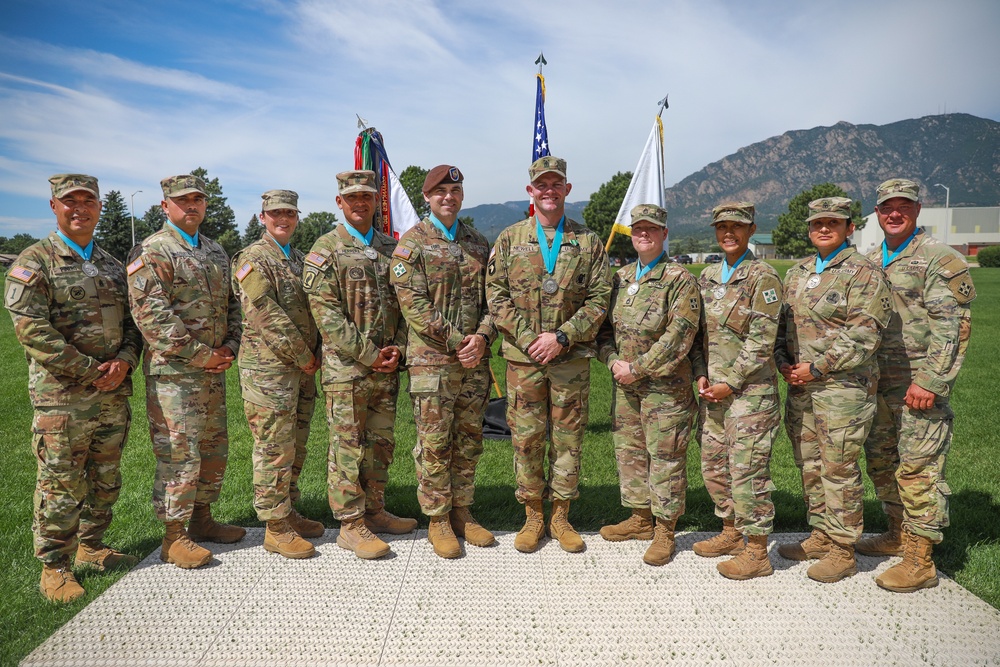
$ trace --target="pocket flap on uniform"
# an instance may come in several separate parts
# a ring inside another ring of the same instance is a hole
[[[63,414],[55,415],[36,415],[33,425],[33,433],[56,433],[65,431],[68,425],[69,415]]]
[[[409,389],[410,393],[438,393],[440,386],[440,380],[439,376],[435,375],[418,376],[414,377],[411,374]]]

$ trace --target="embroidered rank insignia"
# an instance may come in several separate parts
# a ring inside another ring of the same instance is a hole
[[[887,296],[883,296],[881,299],[881,305],[884,311],[892,311],[892,302],[891,297]]]
[[[249,262],[245,262],[237,271],[235,275],[238,280],[242,282],[247,275],[253,271],[253,266]]]
[[[324,268],[327,263],[328,259],[324,256],[318,253],[314,252],[310,252],[305,258],[305,262],[321,269]]]
[[[775,289],[770,289],[763,291],[762,295],[766,304],[771,304],[777,302],[778,298]]]
[[[397,257],[403,260],[409,260],[412,255],[412,252],[410,248],[401,245],[397,245],[393,253],[393,257]],[[403,274],[401,273],[397,273],[397,277]]]
[[[30,269],[22,266],[14,266],[7,275],[9,277],[27,284],[35,277],[36,273]]]
[[[144,258],[141,256],[132,262],[127,266],[127,272],[129,276],[130,276],[144,266]]]
[[[402,263],[397,263],[392,269],[394,274],[397,278],[402,276],[406,273],[406,269]]]

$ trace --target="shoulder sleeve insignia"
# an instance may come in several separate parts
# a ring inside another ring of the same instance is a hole
[[[392,270],[394,274],[397,278],[401,277],[408,272],[404,266],[401,261],[394,266]]]
[[[893,310],[892,305],[892,300],[890,296],[886,295],[881,297],[881,306],[884,311],[889,311]]]
[[[762,295],[766,304],[771,304],[777,302],[778,300],[777,294],[775,289],[769,289],[763,291]]]
[[[129,276],[130,276],[144,266],[144,257],[140,256],[129,264],[126,269]]]
[[[37,274],[36,272],[26,267],[18,265],[14,265],[8,274],[8,277],[17,280],[26,284],[30,284]]]
[[[412,255],[411,249],[405,246],[401,245],[397,245],[395,249],[392,254],[392,256],[404,260],[409,260]],[[397,275],[402,275],[402,273],[398,273]]]
[[[951,279],[948,284],[958,303],[963,305],[968,303],[975,299],[976,293],[974,285],[967,271],[963,271]]]
[[[250,274],[254,269],[250,262],[244,262],[240,268],[236,272],[236,277],[238,281],[242,282],[248,274]]]
[[[323,270],[328,262],[328,258],[316,252],[310,252],[305,258],[305,262]]]

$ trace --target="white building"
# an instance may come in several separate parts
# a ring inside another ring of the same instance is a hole
[[[964,255],[975,255],[981,247],[1000,244],[1000,207],[989,207],[933,208],[924,206],[918,216],[917,225],[929,234],[950,245]],[[875,212],[866,217],[866,226],[851,237],[860,252],[865,253],[882,243],[884,236],[879,226]]]

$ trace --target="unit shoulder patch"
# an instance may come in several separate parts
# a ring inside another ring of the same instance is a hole
[[[778,301],[777,291],[774,289],[767,289],[762,292],[762,295],[766,304],[772,304]]]

